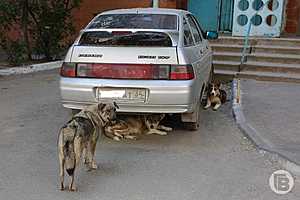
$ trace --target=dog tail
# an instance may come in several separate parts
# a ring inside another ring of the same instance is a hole
[[[69,176],[72,176],[74,172],[75,166],[76,159],[75,161],[75,159],[74,146],[72,141],[66,141],[64,145],[64,149],[65,163],[65,167],[67,172]]]
[[[66,127],[64,131],[65,131],[64,138],[64,145],[63,149],[64,149],[65,165],[66,170],[69,176],[72,176],[74,172],[75,168],[76,161],[74,147],[74,140],[77,128],[72,126],[70,127]]]

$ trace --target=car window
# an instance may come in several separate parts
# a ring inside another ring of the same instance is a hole
[[[190,46],[194,45],[194,43],[192,35],[189,24],[187,22],[185,18],[183,18],[183,30],[184,42],[184,46]]]
[[[86,28],[91,29],[116,29],[114,28],[121,29],[162,29],[177,30],[178,17],[176,15],[166,14],[144,14],[140,13],[142,14],[108,14],[100,15]]]
[[[171,38],[167,34],[162,32],[140,31],[135,32],[125,31],[114,31],[110,32],[106,31],[88,31],[83,33],[79,41],[79,45],[86,46],[140,46],[163,47],[171,47],[173,46]]]
[[[197,25],[193,19],[190,15],[186,16],[188,17],[188,21],[191,27],[191,31],[194,37],[196,44],[200,44],[202,41],[202,39],[200,31],[198,27],[197,26]]]
[[[198,29],[199,31],[200,29],[200,34],[202,38],[206,38],[206,33],[202,28],[198,20],[192,15],[189,16],[195,21],[193,22],[195,22]]]

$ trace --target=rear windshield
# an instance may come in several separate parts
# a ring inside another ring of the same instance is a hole
[[[92,32],[87,32],[83,33],[79,42],[79,45],[86,46],[141,46],[164,47],[172,47],[172,41],[169,36],[165,33],[157,32],[153,32],[143,31],[132,33],[134,32],[126,32],[118,31],[114,32],[100,31],[90,31]]]
[[[90,29],[102,29],[106,28],[113,29],[118,28],[118,29],[122,28],[127,29],[162,29],[177,30],[177,16],[175,15],[159,14],[108,14],[106,15],[101,15],[96,18],[87,28]]]

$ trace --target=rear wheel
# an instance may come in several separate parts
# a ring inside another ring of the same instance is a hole
[[[200,103],[198,103],[195,109],[194,113],[189,114],[191,115],[193,120],[192,121],[194,122],[184,122],[184,125],[187,130],[193,131],[197,131],[200,127]]]

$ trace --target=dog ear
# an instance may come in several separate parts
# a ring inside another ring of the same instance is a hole
[[[116,102],[113,102],[114,107],[118,109],[119,109],[119,107]]]
[[[101,111],[103,110],[106,105],[107,104],[99,103],[98,106],[98,110]]]
[[[221,84],[221,82],[217,80],[215,82],[216,87],[220,88]]]

